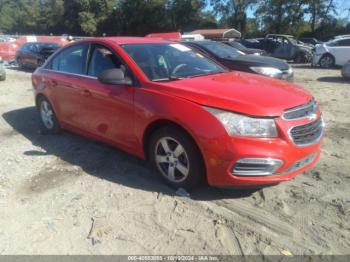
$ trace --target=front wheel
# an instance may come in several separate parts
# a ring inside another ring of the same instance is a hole
[[[171,186],[175,188],[183,188],[187,190],[192,190],[199,186],[205,176],[205,170],[202,158],[199,150],[193,139],[188,134],[177,127],[172,125],[157,130],[153,135],[150,141],[149,153],[150,159],[164,181]]]
[[[22,59],[20,58],[17,59],[17,64],[20,69],[24,69],[24,65]]]
[[[38,103],[38,109],[40,114],[40,118],[43,126],[44,131],[51,134],[55,134],[59,133],[61,129],[58,121],[52,106],[50,102],[44,97],[40,97]]]
[[[321,68],[330,68],[334,67],[335,63],[335,61],[333,57],[334,56],[332,56],[328,54],[324,55],[320,60],[319,63]]]

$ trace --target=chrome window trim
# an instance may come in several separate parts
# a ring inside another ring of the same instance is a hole
[[[68,72],[60,71],[44,68],[42,68],[43,71],[54,72],[52,73],[57,73],[70,76],[80,77],[90,79],[98,80],[98,78],[96,77],[91,76],[87,75],[77,74]]]
[[[290,128],[287,133],[289,138],[295,146],[300,147],[305,147],[310,146],[316,144],[321,140],[324,135],[325,131],[325,123],[322,116],[321,117],[317,119],[313,122],[315,122],[320,119],[321,121],[321,127],[322,129],[320,134],[318,138],[312,142],[303,144],[299,144],[299,145],[295,143],[291,133],[291,131],[293,128],[303,126],[312,123],[314,123],[312,122],[305,124],[297,125]]]

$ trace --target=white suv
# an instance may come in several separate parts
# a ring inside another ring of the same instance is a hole
[[[350,60],[350,36],[345,38],[340,38],[318,45],[316,45],[312,64],[315,66],[319,65],[323,68],[330,68],[336,65],[343,66],[346,62]]]

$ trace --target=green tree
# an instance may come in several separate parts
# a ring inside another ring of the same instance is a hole
[[[213,7],[216,14],[221,16],[221,24],[229,27],[233,27],[238,30],[245,36],[246,31],[247,19],[247,11],[250,7],[254,6],[257,2],[257,0],[211,0],[211,4]]]
[[[257,8],[256,15],[260,20],[263,26],[263,30],[267,33],[290,33],[294,34],[298,31],[298,27],[303,20],[307,9],[307,0],[296,0],[292,1],[278,0],[267,0],[263,2],[260,2]]]

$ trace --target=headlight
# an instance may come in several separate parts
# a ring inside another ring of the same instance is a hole
[[[250,67],[250,69],[257,73],[271,77],[276,78],[280,78],[282,75],[282,71],[276,68],[270,67]]]
[[[230,136],[260,137],[277,137],[277,131],[274,119],[260,118],[254,118],[242,115],[236,114],[231,112],[213,108],[207,107],[203,107],[208,111],[214,115],[223,125],[227,131]]]

